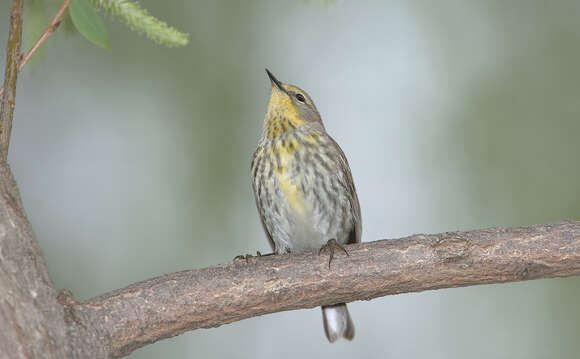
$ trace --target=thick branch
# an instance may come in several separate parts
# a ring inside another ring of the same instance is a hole
[[[56,292],[48,275],[47,267],[23,210],[18,190],[6,161],[0,160],[0,358],[67,358],[67,328],[63,307],[56,301]]]
[[[62,308],[56,301],[54,288],[48,276],[47,268],[21,204],[20,196],[9,167],[5,160],[8,152],[10,129],[13,116],[20,50],[22,26],[22,0],[14,0],[11,8],[4,85],[6,90],[2,97],[0,112],[0,276],[0,358],[61,358],[66,356],[66,326]]]
[[[18,69],[22,36],[22,0],[13,0],[8,38],[7,57],[4,78],[4,93],[0,95],[1,99],[0,116],[0,358],[107,358],[107,354],[93,332],[89,332],[83,328],[71,333],[67,321],[75,319],[66,310],[70,307],[61,305],[57,300],[53,284],[48,275],[47,267],[22,205],[18,189],[6,160],[8,152],[14,110]]]
[[[247,262],[237,261],[197,270],[183,271],[144,281],[73,306],[72,311],[79,322],[100,337],[112,357],[120,357],[144,345],[194,329],[214,327],[251,317],[276,312],[358,300],[366,300],[387,295],[435,289],[544,278],[580,275],[580,222],[567,221],[556,224],[517,228],[497,228],[464,232],[453,232],[434,235],[420,235],[394,240],[384,240],[347,246],[350,257],[336,255],[330,271],[326,256],[319,257],[313,253],[252,258]]]

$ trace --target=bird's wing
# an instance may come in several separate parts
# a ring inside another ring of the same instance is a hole
[[[354,221],[354,225],[349,237],[347,244],[361,242],[362,228],[362,222],[360,206],[355,186],[347,159],[344,153],[336,141],[330,136],[328,136],[335,146],[337,150],[337,155],[335,159],[342,175],[342,185],[346,188]]]
[[[260,157],[259,156],[261,152],[265,150],[259,145],[255,152],[254,152],[251,164],[252,178],[252,186],[255,200],[258,211],[263,229],[267,237],[269,243],[273,251],[276,251],[275,244],[270,233],[267,228],[265,220],[264,211],[262,207],[261,202],[259,199],[259,193],[261,190],[260,185],[257,179],[260,170],[260,166],[263,166],[262,162],[266,160]]]

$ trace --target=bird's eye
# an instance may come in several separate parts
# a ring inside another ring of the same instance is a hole
[[[303,103],[305,103],[305,98],[302,94],[298,93],[295,95],[297,100]]]

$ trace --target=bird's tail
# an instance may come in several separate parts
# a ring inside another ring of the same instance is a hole
[[[355,332],[354,326],[345,303],[338,304],[322,307],[324,329],[327,337],[330,343],[334,342],[338,339],[342,337],[349,340],[353,340]]]

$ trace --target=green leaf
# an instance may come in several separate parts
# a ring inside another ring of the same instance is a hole
[[[89,0],[91,4],[95,6],[98,10],[103,10],[112,15],[123,19],[132,30],[142,34],[156,42],[170,47],[187,45],[189,40],[189,34],[181,32],[162,21],[148,14],[147,10],[140,7],[139,3],[126,0]]]
[[[91,6],[87,0],[72,0],[69,6],[69,13],[73,23],[77,29],[86,39],[103,48],[110,50],[108,35],[103,22],[99,15]]]

